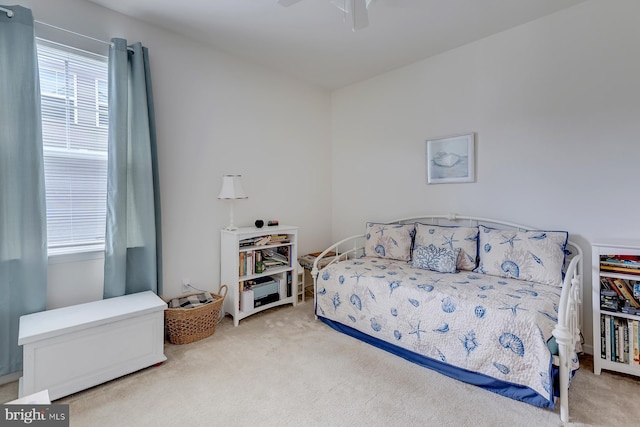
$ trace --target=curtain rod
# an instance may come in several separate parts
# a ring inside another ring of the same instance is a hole
[[[14,14],[14,12],[12,10],[1,7],[0,6],[0,11],[5,12],[9,18],[12,18]]]
[[[61,31],[69,33],[78,36],[110,46],[113,44],[109,42],[108,42],[92,37],[82,34],[69,30],[49,24],[38,20],[34,20],[34,24],[35,23],[48,27]]]
[[[97,42],[110,46],[114,46],[112,42],[109,42],[89,36],[79,33],[63,28],[37,20],[34,20],[35,23],[42,25],[61,31],[65,32]],[[127,47],[127,51],[134,52],[133,48]]]
[[[106,45],[112,46],[114,43],[105,41],[92,37],[79,33],[69,30],[56,26],[34,19],[34,23],[42,25],[61,31],[65,32],[97,42],[102,43]],[[9,18],[11,18],[14,16],[14,12],[10,9],[5,8],[0,6],[0,11],[6,13]],[[134,50],[128,46],[126,50],[133,52]]]

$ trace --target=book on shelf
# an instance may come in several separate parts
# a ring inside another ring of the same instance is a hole
[[[624,327],[624,336],[623,334],[624,342],[624,363],[629,363],[633,361],[633,320],[627,318],[627,323]]]
[[[635,308],[630,305],[628,301],[625,301],[624,305],[619,309],[620,312],[637,316],[640,316],[640,309]]]
[[[632,289],[632,293],[635,299],[636,298],[639,302],[640,300],[640,281],[634,280],[629,280],[628,282]]]
[[[640,321],[635,319],[628,319],[628,325],[627,323],[628,333],[628,339],[629,353],[628,357],[629,357],[628,363],[635,365],[640,365],[640,333],[639,329]]]
[[[630,296],[633,299],[640,305],[640,295],[636,294],[634,290],[637,281],[635,280],[623,279],[617,279],[619,280],[624,284],[627,289]]]
[[[633,320],[632,334],[633,338],[633,363],[640,365],[640,320]]]
[[[264,237],[262,236],[257,237],[244,239],[243,239],[239,241],[239,245],[241,248],[244,247],[253,246]]]
[[[609,255],[607,256],[601,256],[600,261],[600,270],[609,272],[613,272],[623,274],[640,275],[640,256],[622,255]]]
[[[612,347],[611,361],[617,362],[618,354],[618,323],[616,317],[611,317],[610,321],[611,323],[611,349]]]
[[[603,266],[608,266],[625,268],[632,269],[640,269],[640,263],[636,262],[622,261],[611,259],[600,260],[600,265]]]
[[[617,254],[615,255],[603,255],[599,258],[601,263],[617,264],[623,265],[636,266],[636,268],[640,268],[640,255],[625,255]]]
[[[604,327],[605,335],[605,360],[612,360],[612,348],[611,344],[612,340],[612,325],[613,317],[608,315],[604,315],[605,323],[605,329]]]
[[[632,365],[636,365],[640,366],[640,320],[634,319],[629,319],[603,314],[600,318],[600,334],[601,350],[600,357],[605,360]]]
[[[635,308],[640,308],[640,304],[638,302],[634,297],[631,289],[626,281],[622,279],[615,279],[609,278],[613,285],[617,287],[620,292],[621,296],[631,304]]]
[[[281,260],[288,265],[291,266],[291,246],[287,245],[288,246],[282,246],[277,248],[276,252]]]
[[[620,296],[618,290],[611,289],[611,287],[606,277],[601,277],[600,280],[601,285],[600,288],[600,308],[604,310],[611,311],[618,311],[621,305]]]
[[[631,268],[619,266],[603,265],[601,263],[600,268],[601,272],[602,271],[621,274],[636,275],[640,275],[640,268]]]
[[[632,330],[631,337],[632,335],[633,359],[634,364],[640,364],[640,342],[639,329],[638,324],[639,326],[639,321],[635,320],[631,320],[632,326]]]
[[[621,355],[620,362],[628,364],[630,360],[629,353],[629,338],[630,340],[629,333],[629,323],[628,319],[619,319],[620,323],[621,335],[620,340],[621,338]]]
[[[618,301],[616,300],[614,301],[609,301],[601,302],[600,306],[602,310],[614,312],[618,312],[619,308]]]
[[[262,236],[255,244],[257,246],[263,246],[269,244],[271,241],[271,236],[267,235],[266,236]]]
[[[273,261],[266,261],[264,262],[265,266],[265,271],[272,271],[272,270],[281,268],[285,266],[286,265],[279,262]]]
[[[605,315],[601,315],[600,318],[600,330],[601,358],[603,359],[607,359],[606,352],[606,343],[607,339],[606,330],[606,326],[607,316]]]

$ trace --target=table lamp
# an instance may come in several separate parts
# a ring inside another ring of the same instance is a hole
[[[242,175],[223,175],[223,181],[221,190],[217,199],[230,200],[230,224],[224,229],[231,231],[239,229],[234,224],[234,200],[239,199],[247,199],[248,197],[243,190],[240,179]]]

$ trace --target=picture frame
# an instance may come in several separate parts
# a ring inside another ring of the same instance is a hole
[[[468,133],[430,139],[426,141],[427,184],[454,183],[466,183],[475,181],[475,133]]]

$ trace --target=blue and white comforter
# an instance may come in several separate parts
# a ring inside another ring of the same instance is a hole
[[[556,322],[561,289],[557,287],[465,271],[455,274],[446,274],[412,268],[408,262],[366,257],[333,264],[321,271],[318,278],[316,315],[340,323],[401,348],[456,367],[483,374],[505,382],[528,387],[549,402],[548,406],[553,408],[551,354],[547,345]],[[577,369],[577,357],[572,357],[574,365],[572,369]]]

